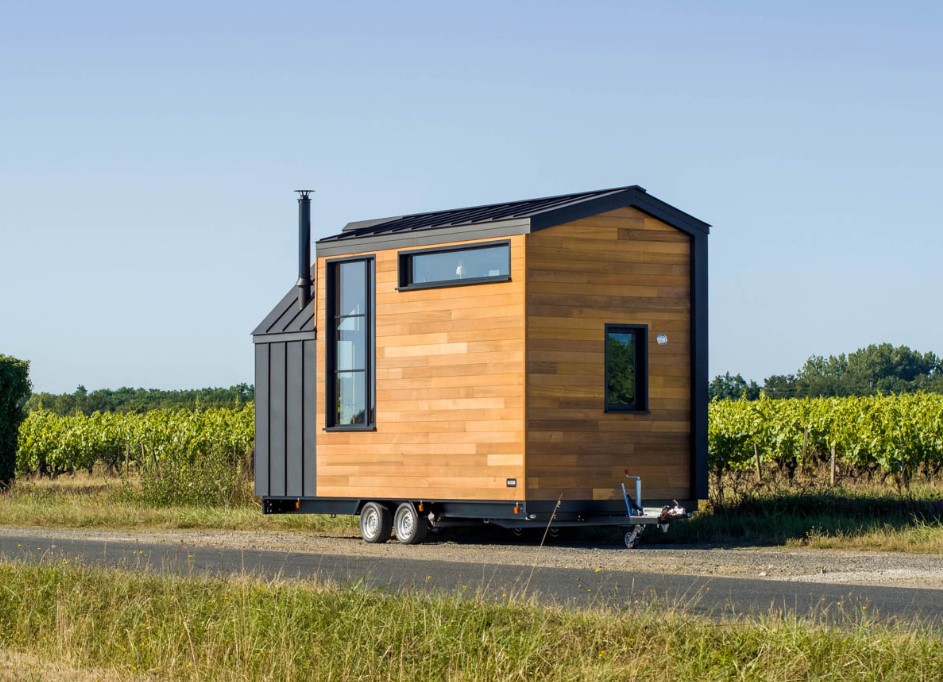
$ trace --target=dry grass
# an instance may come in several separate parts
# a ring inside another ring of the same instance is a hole
[[[735,546],[778,546],[849,550],[890,551],[931,554],[943,554],[943,487],[938,483],[917,482],[906,493],[879,482],[845,482],[835,489],[824,486],[815,480],[765,481],[760,487],[748,476],[724,481],[727,488],[723,503],[717,503],[717,495],[690,521],[673,525],[667,537],[647,536],[647,540],[657,542],[689,542]]]
[[[749,621],[716,622],[655,603],[638,603],[625,610],[576,611],[544,606],[513,596],[503,600],[383,593],[359,587],[344,589],[311,581],[185,578],[56,564],[39,567],[0,562],[0,631],[4,644],[30,662],[42,661],[46,669],[78,675],[99,670],[122,679],[212,680],[706,680],[751,679],[943,680],[943,639],[935,628],[880,625],[863,612],[848,614],[846,622],[835,627],[818,620],[775,616]]]
[[[106,670],[99,668],[90,668],[71,665],[67,660],[50,660],[35,654],[19,651],[0,649],[0,682],[38,682],[52,680],[60,682],[121,682],[125,680],[134,680],[134,676],[122,674],[115,670]]]
[[[57,478],[17,479],[11,489],[0,495],[0,525],[10,526],[62,528],[161,529],[279,530],[297,530],[307,532],[327,532],[354,536],[358,534],[356,518],[346,516],[333,518],[320,515],[263,515],[258,504],[234,507],[190,506],[155,507],[139,502],[136,493],[136,483],[119,478],[81,473],[74,476],[61,476]]]
[[[849,486],[833,490],[810,486],[778,486],[752,491],[743,483],[737,496],[728,495],[724,505],[707,505],[694,519],[674,524],[669,534],[649,533],[645,542],[759,546],[780,546],[943,554],[943,490],[940,486],[916,485],[905,495],[880,484]],[[18,479],[12,489],[0,495],[0,525],[60,528],[273,530],[358,536],[357,519],[349,516],[299,515],[263,515],[257,503],[233,507],[187,506],[154,507],[139,501],[134,482],[108,476],[79,474],[73,477]]]

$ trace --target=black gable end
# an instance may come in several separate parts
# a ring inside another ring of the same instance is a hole
[[[299,288],[295,285],[279,302],[253,331],[252,336],[259,342],[269,342],[273,336],[287,334],[307,334],[314,338],[315,331],[314,314],[314,297],[303,308],[299,306]]]

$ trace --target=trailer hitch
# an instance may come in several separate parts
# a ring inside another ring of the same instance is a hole
[[[641,489],[641,477],[629,475],[627,470],[624,478],[635,481],[635,494],[634,499],[628,492],[625,481],[621,482],[621,489],[630,526],[624,537],[626,547],[630,549],[637,547],[639,542],[639,537],[647,525],[657,525],[663,532],[667,531],[668,526],[672,520],[689,516],[688,512],[674,499],[673,504],[663,506],[659,515],[647,514],[642,504]]]

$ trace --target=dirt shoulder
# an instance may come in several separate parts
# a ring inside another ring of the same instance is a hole
[[[285,532],[184,530],[163,530],[141,531],[50,529],[31,527],[2,527],[0,535],[29,534],[43,536],[53,543],[58,539],[85,539],[127,543],[147,543],[339,555],[423,559],[479,564],[514,565],[687,575],[739,577],[780,581],[894,586],[943,589],[943,556],[896,553],[767,548],[710,548],[659,546],[643,546],[635,551],[613,545],[597,546],[581,541],[563,542],[542,546],[535,542],[481,542],[470,531],[436,534],[420,546],[405,546],[393,541],[380,545],[368,545],[356,537],[328,536]]]

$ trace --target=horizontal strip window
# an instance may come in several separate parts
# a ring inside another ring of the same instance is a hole
[[[447,247],[399,253],[399,289],[409,289],[454,286],[483,283],[510,281],[510,242],[503,241],[475,245],[468,247]]]

